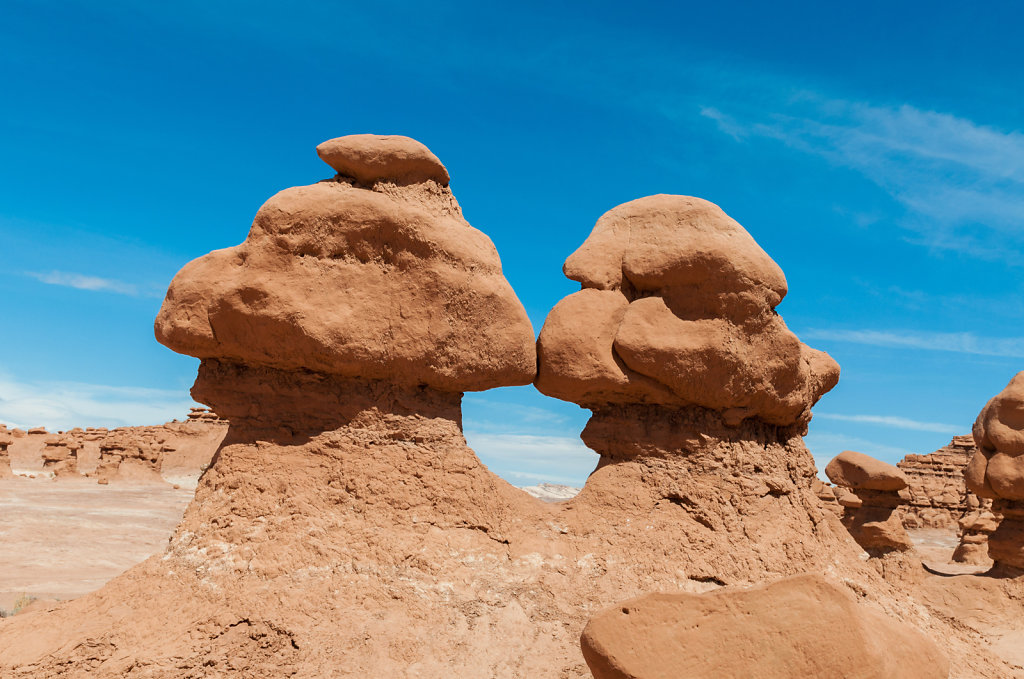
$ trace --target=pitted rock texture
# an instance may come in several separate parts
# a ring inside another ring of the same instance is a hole
[[[367,136],[328,141],[320,151],[337,168],[344,157],[360,167],[374,168],[372,177],[361,170],[350,170],[370,186],[343,175],[311,185],[289,188],[275,195],[260,208],[245,242],[236,247],[215,251],[188,264],[173,280],[155,325],[157,339],[176,351],[200,358],[387,381],[457,392],[531,383],[537,370],[534,333],[522,305],[503,276],[498,254],[488,237],[468,224],[447,184],[439,182],[438,172],[422,174],[409,169],[421,166],[396,151],[395,138]]]
[[[907,487],[906,477],[898,468],[861,453],[853,451],[843,451],[829,462],[825,470],[830,480],[839,487],[849,490],[852,498],[844,494],[837,499],[844,508],[843,523],[853,537],[869,555],[877,557],[893,552],[904,552],[912,549],[913,544],[903,525],[902,518],[898,509],[903,502],[899,492]]]
[[[915,628],[894,619],[856,599],[847,587],[820,575],[798,575],[748,589],[730,588],[703,594],[669,593],[647,594],[600,611],[590,620],[580,640],[583,652],[595,679],[719,679],[723,678],[788,679],[795,677],[855,677],[859,679],[948,679],[951,664],[936,644]]]
[[[782,426],[807,423],[812,405],[838,382],[839,367],[828,355],[801,344],[774,310],[788,291],[783,273],[742,227],[711,202],[685,196],[657,195],[622,204],[602,216],[585,242],[565,263],[564,272],[584,289],[562,300],[550,313],[540,334],[537,388],[545,394],[595,409],[608,405],[639,404],[676,407],[697,406],[722,412],[727,422],[737,424],[747,417]]]
[[[984,502],[967,488],[964,478],[965,468],[977,450],[972,436],[955,436],[946,446],[926,455],[908,454],[896,465],[906,476],[908,484],[906,493],[909,497],[907,504],[903,509],[903,521],[906,528],[929,528],[954,529],[964,516],[981,508]]]

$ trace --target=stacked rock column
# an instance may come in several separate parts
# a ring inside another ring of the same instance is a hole
[[[830,480],[837,485],[851,492],[840,496],[839,501],[844,507],[843,523],[860,546],[871,556],[878,557],[890,553],[910,550],[913,545],[903,525],[898,507],[905,502],[898,493],[907,487],[907,477],[896,467],[854,451],[844,451],[830,461],[825,470]]]
[[[997,568],[1012,569],[1015,574],[1024,571],[1024,372],[1020,372],[1012,379],[1004,390],[991,399],[978,415],[973,430],[974,440],[978,449],[964,472],[965,480],[969,489],[980,497],[991,499],[993,514],[1002,515],[1002,520],[988,538],[988,551]]]

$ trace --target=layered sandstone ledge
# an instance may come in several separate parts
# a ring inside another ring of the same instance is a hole
[[[209,464],[228,428],[228,424],[207,409],[193,409],[186,420],[169,422],[163,425],[114,428],[79,428],[52,433],[41,427],[25,430],[0,428],[0,477],[6,467],[11,470],[11,477],[51,477],[61,481],[90,480],[95,482],[164,483],[194,485],[200,474]]]

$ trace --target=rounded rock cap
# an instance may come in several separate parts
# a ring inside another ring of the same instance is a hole
[[[905,474],[896,467],[859,452],[851,451],[843,451],[829,462],[825,471],[830,480],[837,485],[857,490],[898,491],[907,487],[908,483]]]
[[[447,170],[438,158],[423,144],[409,137],[393,135],[356,134],[344,136],[328,140],[317,146],[317,152],[321,159],[342,175],[354,178],[361,184],[371,185],[379,181],[390,180],[401,183],[415,183],[432,180],[443,186],[448,186],[450,179]]]

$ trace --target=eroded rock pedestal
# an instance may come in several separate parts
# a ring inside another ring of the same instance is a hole
[[[999,524],[999,519],[989,509],[978,509],[967,514],[959,520],[960,541],[952,556],[954,562],[976,565],[988,565],[992,563],[988,553],[988,542],[990,534],[995,531]]]
[[[634,367],[578,398],[596,413],[583,437],[601,456],[582,493],[565,503],[542,503],[491,474],[466,445],[461,430],[460,392],[531,382],[537,365],[532,327],[504,277],[490,239],[465,223],[438,158],[413,140],[359,135],[322,144],[320,154],[340,174],[322,183],[281,191],[261,208],[245,243],[191,262],[174,278],[155,328],[161,342],[202,359],[193,394],[231,424],[168,548],[95,592],[48,613],[32,613],[0,623],[0,675],[44,678],[90,673],[94,677],[300,676],[585,678],[589,673],[579,649],[580,634],[594,610],[653,590],[706,591],[810,571],[829,575],[906,623],[948,631],[940,619],[926,618],[859,559],[857,547],[832,513],[821,506],[812,487],[815,468],[801,437],[812,403],[836,381],[836,364],[800,344],[772,310],[784,291],[784,278],[751,239],[699,200],[692,220],[674,198],[651,212],[643,203],[627,222],[664,221],[665,237],[683,234],[689,241],[650,242],[651,257],[681,251],[682,269],[666,259],[670,279],[638,264],[636,279],[582,292],[611,294],[618,309],[640,303],[621,342]],[[563,397],[582,393],[576,377],[595,374],[585,360],[616,367],[617,320],[594,314],[595,323],[553,323],[567,340],[557,389]],[[981,674],[998,666],[982,652],[966,661]],[[958,636],[939,637],[965,659]],[[546,324],[541,350],[556,350]],[[595,328],[610,328],[607,338],[594,343]]]
[[[1017,575],[1024,570],[1024,372],[1016,374],[1005,389],[988,402],[977,418],[972,432],[978,449],[965,471],[965,480],[968,487],[980,497],[992,499],[992,511],[1002,516],[999,526],[989,535],[988,553],[998,567],[1009,568]]]
[[[903,552],[912,549],[913,545],[905,529],[898,509],[904,501],[898,493],[907,487],[906,477],[898,468],[855,451],[844,451],[830,461],[825,470],[830,480],[838,486],[850,490],[849,494],[842,495],[838,500],[844,508],[843,524],[854,538],[869,555],[877,557],[893,552]]]

